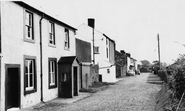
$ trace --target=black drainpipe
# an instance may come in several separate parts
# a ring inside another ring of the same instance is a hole
[[[42,62],[42,19],[44,18],[44,14],[43,14],[39,22],[40,30],[40,70],[41,68],[40,73],[41,71],[40,75],[41,87],[40,91],[41,89],[41,99],[39,99],[43,102],[44,102],[43,99],[43,75]]]

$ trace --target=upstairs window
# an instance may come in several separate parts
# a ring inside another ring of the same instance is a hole
[[[49,23],[49,44],[54,45],[55,45],[55,34],[54,23],[50,22]]]
[[[25,38],[28,40],[34,40],[33,31],[33,13],[32,13],[28,11],[26,11],[25,14]]]
[[[69,30],[67,29],[65,29],[65,38],[64,45],[65,49],[69,49],[70,47],[70,43],[69,40],[70,42],[69,35]]]

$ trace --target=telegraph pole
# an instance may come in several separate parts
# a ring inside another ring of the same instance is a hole
[[[158,53],[159,63],[159,67],[161,70],[161,65],[160,62],[161,64],[160,59],[160,43],[159,34],[157,34],[158,46]]]
[[[95,52],[94,49],[95,51],[95,47],[94,36],[94,27],[93,30],[93,62],[95,65]]]

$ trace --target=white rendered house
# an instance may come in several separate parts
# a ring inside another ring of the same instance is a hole
[[[99,65],[99,69],[100,81],[105,82],[116,82],[116,78],[115,57],[115,44],[114,40],[110,39],[108,36],[101,32],[97,30],[92,28],[89,22],[89,26],[85,24],[80,25],[77,29],[78,29],[76,37],[81,39],[83,40],[91,43],[91,48],[92,60],[92,64],[94,61],[94,63]],[[93,49],[93,39],[94,41],[94,52]],[[94,40],[93,38],[94,35]]]
[[[23,108],[31,106],[43,101],[47,101],[58,97],[58,92],[60,80],[58,77],[59,76],[58,69],[61,69],[58,66],[58,62],[62,57],[66,57],[71,56],[75,59],[75,33],[76,29],[46,14],[23,2],[0,1],[0,17],[1,19],[0,24],[1,28],[0,35],[1,42],[0,51],[1,54],[0,63],[0,110],[3,111],[13,107]],[[78,69],[76,64],[75,69],[77,75]]]

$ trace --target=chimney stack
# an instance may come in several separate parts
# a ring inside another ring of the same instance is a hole
[[[120,50],[121,53],[124,54],[125,54],[125,51],[124,50]]]
[[[91,18],[89,18],[88,21],[88,26],[93,27],[91,28],[95,28],[95,19]]]
[[[127,57],[131,57],[131,54],[130,53],[126,53]]]

